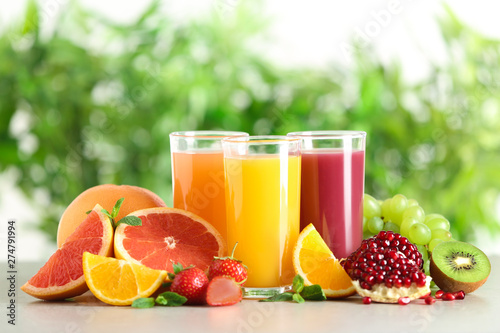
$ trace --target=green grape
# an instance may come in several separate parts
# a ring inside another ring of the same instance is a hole
[[[439,238],[433,238],[435,239],[431,239],[431,241],[429,243],[429,250],[432,252],[435,246],[440,243],[444,241],[445,240],[443,240]]]
[[[368,220],[364,215],[363,217],[363,230],[364,232],[368,230],[367,226],[367,222]]]
[[[389,198],[384,201],[381,206],[381,211],[383,220],[387,222],[387,221],[391,220],[390,213],[391,199]]]
[[[432,229],[431,232],[431,239],[441,239],[444,241],[448,241],[451,239],[452,235],[449,231],[442,229]]]
[[[432,230],[433,229],[441,229],[449,231],[450,229],[450,224],[448,220],[446,218],[439,214],[430,214],[425,217],[424,223]]]
[[[424,271],[427,275],[430,275],[430,267],[429,254],[427,248],[424,246],[426,245],[416,245],[416,246],[418,250],[422,255],[422,259],[424,263],[423,267]]]
[[[400,233],[400,227],[397,225],[391,222],[386,222],[388,223],[385,223],[383,230],[390,231],[392,231],[396,233]]]
[[[413,243],[419,245],[424,245],[428,243],[431,239],[431,231],[425,224],[421,223],[415,223],[410,227],[409,234],[409,240]]]
[[[406,217],[402,222],[400,226],[400,234],[408,238],[409,236],[409,231],[412,225],[419,222],[416,218],[412,217]]]
[[[380,217],[381,215],[381,207],[378,201],[374,198],[368,194],[365,193],[363,199],[363,215],[368,219],[372,218],[373,217]]]
[[[424,222],[425,217],[425,213],[423,209],[419,206],[418,205],[416,206],[411,206],[404,210],[402,217],[403,220],[408,217],[413,217],[419,221],[417,222]]]
[[[382,219],[379,217],[372,217],[367,221],[367,225],[368,231],[374,234],[376,234],[380,232],[383,228],[384,227],[384,223]]]
[[[402,215],[404,211],[407,207],[407,199],[404,195],[400,194],[396,194],[391,200],[391,202],[389,214],[392,222],[398,225],[400,225],[402,221]]]
[[[417,206],[419,206],[419,203],[414,199],[408,199],[407,204],[408,207]]]

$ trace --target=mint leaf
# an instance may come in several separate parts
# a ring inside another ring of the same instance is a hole
[[[315,285],[308,286],[304,287],[301,293],[300,293],[302,297],[306,300],[319,301],[326,300],[326,297],[320,285],[315,284]]]
[[[135,216],[125,216],[116,223],[116,227],[117,226],[123,223],[132,226],[140,226],[142,225],[142,221],[139,217]]]
[[[103,213],[111,219],[113,220],[113,218],[111,214],[105,209],[103,209],[105,208],[101,209],[102,214]]]
[[[112,218],[116,218],[123,203],[124,199],[125,198],[120,198],[115,204],[113,208],[111,213],[112,217]]]
[[[155,299],[156,304],[167,306],[180,306],[187,302],[187,298],[178,294],[174,292],[165,292],[157,296],[156,301]]]
[[[293,299],[293,295],[294,294],[287,292],[279,294],[268,298],[259,300],[259,302],[275,302],[288,301],[292,301]]]
[[[299,293],[303,290],[304,286],[304,280],[302,276],[298,274],[295,277],[294,276],[292,288],[294,292]]]
[[[89,210],[84,213],[87,214],[87,215],[91,213],[92,211],[93,210]]]
[[[293,296],[293,301],[294,301],[300,304],[300,303],[304,303],[305,301],[303,297],[298,293],[294,293]]]
[[[150,308],[154,306],[155,305],[155,301],[154,298],[150,297],[148,298],[141,298],[134,300],[131,306],[135,308]]]

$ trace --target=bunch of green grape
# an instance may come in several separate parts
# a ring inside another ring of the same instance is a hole
[[[417,245],[419,248],[424,247],[431,252],[438,243],[451,240],[453,235],[450,232],[450,223],[445,217],[439,214],[426,214],[424,210],[415,199],[407,199],[403,194],[398,194],[384,201],[379,201],[368,194],[364,194],[363,201],[363,229],[365,238],[369,237],[383,230],[389,230],[399,233],[409,239],[412,243]]]

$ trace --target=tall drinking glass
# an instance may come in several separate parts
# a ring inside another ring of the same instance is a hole
[[[283,136],[251,136],[223,139],[226,188],[227,232],[229,245],[238,242],[235,256],[248,267],[248,277],[244,289],[244,296],[248,298],[260,298],[274,295],[287,289],[291,285],[294,275],[292,260],[292,253],[299,234],[300,202],[300,176],[301,160],[300,149],[301,139]]]
[[[221,141],[224,137],[241,136],[248,136],[248,133],[229,131],[186,131],[170,133],[171,159],[172,166],[173,200],[174,208],[184,209],[198,215],[214,226],[226,241],[226,218],[224,172],[223,155]]]
[[[301,229],[310,223],[313,224],[337,258],[345,258],[359,247],[362,241],[364,177],[365,145],[366,133],[361,131],[312,131],[288,133],[288,136],[302,138],[301,213]]]

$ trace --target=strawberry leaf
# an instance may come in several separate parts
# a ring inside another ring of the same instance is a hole
[[[148,298],[141,298],[134,300],[131,306],[135,308],[150,308],[154,306],[155,305],[155,301],[154,298],[150,297]]]
[[[174,274],[178,274],[179,273],[184,269],[181,263],[173,263]]]

